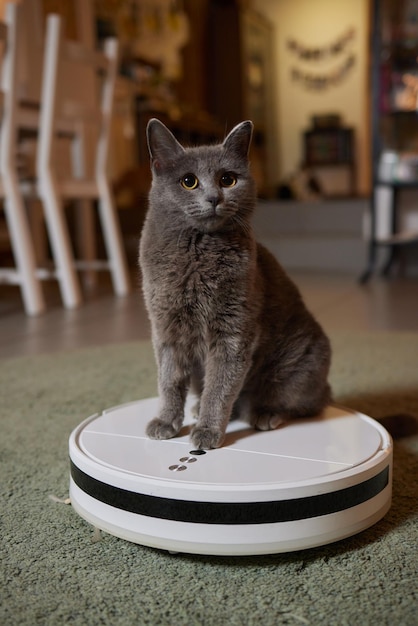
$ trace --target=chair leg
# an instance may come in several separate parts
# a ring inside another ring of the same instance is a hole
[[[77,221],[76,229],[77,235],[77,241],[79,245],[77,257],[87,265],[81,275],[83,287],[87,289],[93,289],[97,287],[98,281],[98,272],[94,269],[93,265],[97,258],[97,247],[95,221],[95,208],[92,201],[88,199],[81,199],[76,201]]]
[[[45,303],[40,283],[36,275],[36,267],[35,254],[24,204],[12,172],[4,179],[5,195],[5,212],[9,230],[13,253],[19,277],[18,281],[21,287],[21,292],[25,310],[28,315],[38,315],[45,311]]]
[[[57,190],[55,180],[51,177],[44,174],[42,180],[40,191],[44,207],[46,222],[58,279],[64,306],[70,309],[80,306],[82,299],[80,286],[74,263],[74,257],[72,252],[70,239],[65,221],[64,210],[63,204]]]
[[[128,294],[130,290],[130,283],[126,257],[123,245],[121,232],[111,192],[107,180],[101,180],[98,185],[99,191],[99,212],[104,238],[106,249],[111,271],[114,290],[117,295],[124,296]]]
[[[42,205],[38,198],[29,198],[25,203],[27,207],[28,219],[30,231],[32,235],[33,246],[35,255],[36,263],[37,267],[46,267],[48,264],[48,256],[47,252],[48,244]]]

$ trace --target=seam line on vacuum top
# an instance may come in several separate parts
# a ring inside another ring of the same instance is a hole
[[[229,451],[234,452],[245,452],[249,454],[256,454],[266,456],[281,457],[279,458],[324,463],[328,463],[333,465],[337,465],[348,468],[354,467],[354,464],[341,462],[328,459],[318,459],[307,457],[280,454],[276,454],[268,452],[236,448],[229,448]],[[89,430],[87,434],[92,434],[104,436],[110,436],[130,439],[147,440],[149,437],[132,435],[126,435],[118,433],[111,433]],[[175,443],[190,447],[190,442],[178,441]],[[165,440],[160,443],[169,442],[172,440]]]

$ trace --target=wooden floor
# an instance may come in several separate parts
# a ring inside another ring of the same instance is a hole
[[[85,294],[86,298],[84,305],[77,310],[69,311],[62,308],[57,288],[52,284],[46,291],[48,310],[43,316],[29,318],[24,314],[18,288],[0,285],[0,358],[62,351],[117,342],[127,342],[150,337],[149,325],[142,301],[142,296],[137,277],[133,275],[134,289],[130,296],[123,298],[114,297],[109,280],[103,278],[98,288]],[[387,279],[374,278],[365,286],[358,285],[356,276],[349,275],[314,273],[298,273],[291,275],[301,290],[307,304],[326,330],[377,330],[418,331],[418,279],[406,278]]]

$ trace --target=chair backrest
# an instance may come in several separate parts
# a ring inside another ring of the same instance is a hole
[[[19,16],[17,37],[18,45],[16,95],[19,100],[28,104],[39,105],[42,80],[43,57],[44,43],[44,17],[42,4],[41,0],[20,0],[19,5]]]
[[[16,4],[8,4],[6,7],[5,22],[1,24],[1,106],[0,129],[0,174],[4,174],[6,169],[10,167],[15,157],[16,123],[16,111],[17,58],[19,21],[21,13],[21,7]]]
[[[44,57],[45,13],[43,0],[19,0],[20,9],[18,33],[19,50],[17,64],[17,74],[16,95],[19,100],[28,104],[38,105],[40,100]],[[77,38],[85,45],[93,47],[94,33],[93,0],[72,0],[71,11],[74,15]]]
[[[3,111],[4,89],[3,77],[4,63],[7,52],[8,36],[8,29],[7,24],[0,20],[0,114],[1,116]]]
[[[0,142],[2,141],[3,127],[3,118],[5,94],[5,90],[4,73],[7,68],[7,58],[8,48],[7,50],[8,42],[8,29],[7,24],[0,20]],[[0,197],[4,194],[3,186],[0,179]],[[0,172],[1,170],[1,158],[0,156]]]
[[[54,134],[67,128],[77,131],[90,134],[89,146],[98,146],[93,158],[96,166],[98,161],[107,157],[112,107],[118,60],[118,45],[115,39],[106,41],[104,51],[94,50],[76,41],[64,40],[62,32],[63,28],[62,17],[52,14],[47,19],[44,64],[44,76],[42,92],[42,124],[50,128],[51,141]]]

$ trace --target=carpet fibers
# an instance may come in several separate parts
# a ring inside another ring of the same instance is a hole
[[[68,495],[68,435],[82,419],[105,408],[156,394],[156,371],[150,343],[142,342],[51,355],[0,360],[0,476],[1,554],[0,622],[1,626],[78,624],[145,625],[281,625],[418,625],[418,436],[416,426],[418,415],[418,334],[347,334],[332,334],[334,357],[331,379],[335,400],[384,421],[390,429],[407,424],[403,437],[396,439],[394,449],[394,492],[392,509],[378,524],[358,535],[335,544],[294,553],[257,557],[218,557],[175,555],[133,544],[103,533],[100,541],[95,541],[92,529],[70,507],[50,499],[51,494],[63,499]]]

